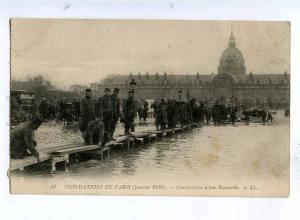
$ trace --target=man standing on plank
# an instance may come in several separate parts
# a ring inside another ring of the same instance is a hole
[[[120,99],[118,97],[119,92],[119,88],[114,88],[113,93],[111,96],[112,108],[112,116],[111,129],[110,133],[112,141],[113,139],[114,141],[113,135],[115,131],[116,126],[120,116]]]
[[[86,89],[85,92],[85,98],[81,100],[80,107],[80,112],[79,127],[86,144],[88,144],[88,141],[86,135],[87,125],[88,127],[89,122],[95,120],[95,103],[92,98],[92,93],[91,89]]]
[[[124,134],[126,135],[130,135],[129,129],[130,131],[130,129],[134,131],[134,125],[133,123],[136,116],[136,104],[134,98],[134,91],[130,90],[128,93],[128,99],[124,100],[123,105],[123,109],[122,107],[123,113],[123,117],[122,121],[124,122],[125,126],[125,130]]]
[[[111,136],[112,118],[113,114],[112,113],[113,109],[112,104],[111,93],[110,95],[111,90],[109,88],[105,88],[105,92],[104,96],[103,96],[98,99],[99,116],[97,116],[101,119],[102,119],[104,126],[104,144],[110,141],[111,141]]]

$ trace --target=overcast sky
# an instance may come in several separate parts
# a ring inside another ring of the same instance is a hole
[[[12,21],[12,52],[11,56],[12,72],[12,79],[24,79],[29,76],[41,74],[52,81],[54,85],[63,88],[73,84],[86,84],[98,81],[108,74],[127,74],[131,72],[135,74],[139,72],[153,74],[166,72],[170,74],[206,74],[217,73],[218,63],[222,52],[227,46],[231,28],[233,29],[237,47],[242,51],[246,64],[247,74],[251,71],[255,74],[270,73],[282,73],[290,68],[290,26],[288,22],[226,22],[204,21],[176,21],[92,20],[33,20],[29,19],[23,20],[18,19]]]

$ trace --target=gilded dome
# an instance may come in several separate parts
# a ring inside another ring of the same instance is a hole
[[[232,74],[236,75],[245,74],[246,72],[245,62],[241,51],[237,48],[236,47],[235,39],[231,31],[231,37],[230,35],[228,46],[223,52],[221,56],[218,69],[218,73],[220,74],[225,73]]]

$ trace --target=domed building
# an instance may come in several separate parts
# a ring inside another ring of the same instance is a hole
[[[147,73],[143,74],[139,73],[126,75],[110,75],[100,82],[91,84],[91,86],[96,96],[101,96],[104,92],[104,88],[108,87],[112,88],[116,87],[120,88],[120,94],[121,98],[125,98],[130,87],[130,83],[133,79],[137,83],[135,95],[136,99],[160,99],[163,97],[166,99],[179,99],[179,95],[178,91],[182,91],[181,99],[188,99],[193,97],[200,101],[212,103],[217,100],[224,103],[230,102],[230,100],[234,100],[238,103],[247,104],[254,106],[266,105],[270,107],[284,107],[289,106],[290,98],[290,75],[285,71],[281,73],[273,74],[253,74],[252,72],[246,73],[246,67],[244,58],[242,53],[236,46],[236,41],[232,31],[229,38],[228,46],[221,54],[218,69],[218,74],[213,73],[204,75],[198,73],[187,75],[174,75],[166,73],[161,74],[157,73],[153,75]]]
[[[226,73],[236,75],[246,74],[246,70],[244,58],[241,51],[237,48],[236,49],[236,44],[235,39],[233,35],[233,32],[231,32],[231,35],[229,39],[228,46],[223,52],[220,59],[219,63],[218,72],[219,74]]]

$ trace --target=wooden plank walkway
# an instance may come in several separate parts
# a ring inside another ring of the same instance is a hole
[[[55,156],[58,157],[59,155],[63,155],[77,153],[94,150],[100,147],[97,145],[86,145],[83,143],[72,143],[74,144],[60,145],[59,145],[55,147],[51,147],[43,149],[36,148],[40,155],[40,162],[43,162],[51,159]],[[37,159],[33,156],[29,156],[22,159],[11,159],[10,162],[10,170],[22,169],[25,167],[36,164],[38,163]],[[122,138],[117,138],[117,140],[113,142],[106,144],[107,145],[114,145],[127,139],[129,138],[127,137],[120,137]]]
[[[100,149],[99,145],[85,145],[81,146],[77,146],[69,148],[58,150],[51,152],[52,155],[61,155],[68,154],[79,153],[85,151],[93,150],[98,149]]]
[[[105,144],[105,146],[113,146],[119,143],[121,143],[127,141],[128,137],[126,136],[120,136],[116,138],[114,138],[116,139]]]
[[[175,132],[179,132],[183,130],[184,129],[180,127],[176,127],[174,128],[173,128]]]
[[[141,133],[149,133],[156,136],[157,137],[162,137],[166,135],[166,133],[164,131],[160,130],[148,130],[150,131],[145,131]]]
[[[133,141],[134,141],[132,137],[124,135],[122,135],[118,137],[113,141],[107,142],[105,146],[107,146],[111,148],[118,146],[122,146],[120,147],[127,146],[129,149],[130,145],[133,145]]]
[[[141,143],[139,144],[148,143],[150,140],[149,141],[151,133],[147,132],[132,132],[130,136],[131,137],[134,139],[135,143]]]
[[[165,135],[170,135],[175,133],[174,129],[166,129],[163,131],[167,134]]]
[[[146,131],[142,131],[142,133],[146,132],[145,133],[157,134],[161,134],[164,132],[161,130],[150,130]]]
[[[99,156],[100,160],[104,158],[104,152],[109,157],[110,152],[113,148],[118,146],[125,147],[129,150],[133,146],[136,144],[142,144],[150,142],[156,139],[156,138],[171,135],[197,126],[199,125],[194,124],[192,125],[186,125],[182,127],[177,127],[168,129],[160,130],[150,130],[138,132],[132,132],[130,136],[123,135],[119,136],[114,140],[106,143],[104,147],[100,147],[99,145],[86,145],[83,143],[70,143],[63,145],[53,146],[46,148],[42,149],[36,148],[40,154],[40,162],[47,161],[51,161],[51,172],[54,173],[56,172],[56,164],[60,162],[64,162],[64,166],[65,170],[68,170],[69,158],[70,154],[86,154]],[[12,159],[10,162],[10,170],[15,170],[19,169],[21,170],[30,165],[39,164],[36,158],[32,156],[21,159]]]
[[[40,155],[40,163],[51,159],[56,155],[58,156],[60,155],[64,155],[82,151],[89,150],[92,148],[99,147],[98,145],[85,145],[81,143],[79,144],[69,144],[64,147],[62,146],[55,147],[43,149],[37,149]],[[37,158],[33,156],[29,156],[22,159],[11,159],[10,164],[10,170],[23,169],[28,166],[36,164],[38,164]]]
[[[11,159],[10,162],[10,170],[14,170],[21,169],[21,171],[24,167],[39,163],[38,162],[37,159],[37,158],[33,156],[29,156],[22,159]],[[50,159],[51,157],[48,153],[40,152],[40,162],[43,162]]]

